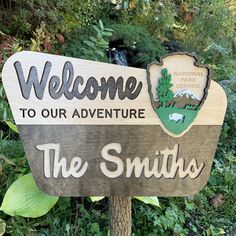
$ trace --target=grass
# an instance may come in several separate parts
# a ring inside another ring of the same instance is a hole
[[[178,108],[174,106],[175,107],[161,107],[155,110],[161,120],[164,126],[170,131],[175,134],[181,134],[184,130],[188,128],[188,127],[193,121],[197,115],[198,111],[199,110],[191,110],[180,108]],[[185,119],[184,118],[184,122],[180,121],[177,122],[173,120],[169,120],[169,115],[173,113],[178,113],[184,115]]]

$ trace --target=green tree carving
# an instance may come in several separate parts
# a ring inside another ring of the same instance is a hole
[[[169,102],[171,102],[174,96],[174,95],[170,88],[171,88],[173,84],[171,82],[171,76],[172,75],[168,74],[168,70],[165,67],[161,72],[162,76],[159,80],[158,85],[156,88],[157,96],[159,100],[162,104],[162,107],[166,107],[166,103]]]

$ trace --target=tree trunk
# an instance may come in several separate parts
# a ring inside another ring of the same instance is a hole
[[[113,196],[109,197],[109,204],[110,224],[110,236],[131,236],[131,197],[119,196]]]

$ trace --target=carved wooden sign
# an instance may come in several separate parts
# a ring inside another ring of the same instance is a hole
[[[224,90],[215,82],[210,80],[209,67],[199,64],[194,56],[185,53],[169,54],[158,63],[153,63],[148,66],[147,70],[39,53],[31,52],[20,52],[9,58],[3,69],[3,81],[11,107],[35,181],[42,190],[50,194],[67,196],[96,195],[143,195],[180,196],[193,194],[201,190],[207,182],[210,172],[227,104]]]

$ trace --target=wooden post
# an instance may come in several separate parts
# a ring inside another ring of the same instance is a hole
[[[110,230],[110,236],[131,236],[131,224],[132,226],[131,219],[131,197],[119,196],[112,196],[110,197],[109,198],[109,204],[110,224],[109,226]]]

